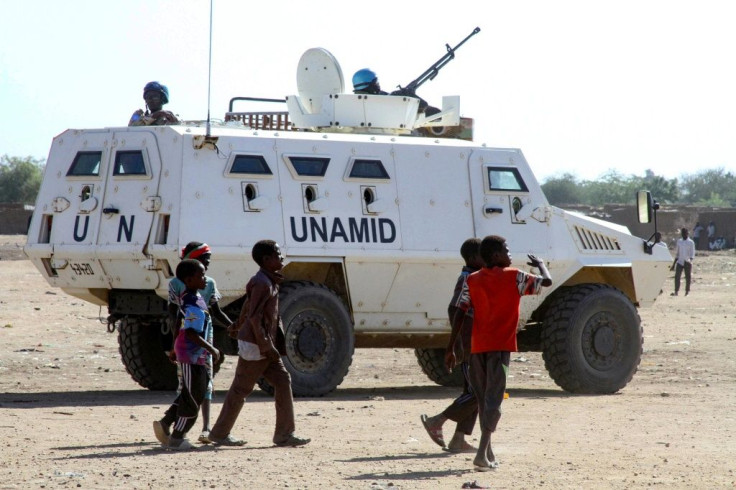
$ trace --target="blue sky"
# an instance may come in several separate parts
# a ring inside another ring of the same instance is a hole
[[[725,1],[527,1],[507,2],[469,0],[412,2],[266,1],[214,0],[211,117],[222,119],[232,96],[282,97],[296,92],[296,65],[304,50],[314,47],[326,48],[340,61],[348,89],[353,72],[367,66],[378,73],[384,90],[409,82],[445,53],[445,44],[455,45],[478,25],[482,31],[466,43],[438,76],[419,90],[419,95],[438,106],[442,95],[461,95],[461,115],[475,118],[475,141],[494,147],[520,147],[540,180],[566,172],[591,180],[611,169],[642,176],[646,168],[670,178],[718,167],[736,172],[736,69],[732,53],[736,44],[735,5]],[[209,0],[3,1],[0,22],[0,155],[46,157],[52,138],[65,129],[124,126],[135,109],[143,107],[142,86],[152,79],[169,85],[172,100],[167,107],[185,119],[205,120],[207,111]]]

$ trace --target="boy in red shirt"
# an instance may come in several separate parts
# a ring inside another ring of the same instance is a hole
[[[498,467],[491,445],[491,434],[495,430],[501,415],[500,409],[506,386],[506,380],[511,352],[517,351],[516,336],[521,296],[540,293],[542,287],[549,287],[552,283],[552,279],[542,260],[529,253],[529,265],[540,269],[541,277],[510,267],[512,260],[505,238],[492,235],[484,238],[480,246],[480,254],[485,264],[484,268],[470,275],[467,280],[469,299],[463,308],[474,308],[474,313],[471,340],[470,380],[478,401],[481,436],[477,453],[473,462],[476,471],[488,471]]]

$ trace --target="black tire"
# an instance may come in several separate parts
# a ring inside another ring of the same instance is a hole
[[[170,362],[162,346],[162,336],[160,323],[155,321],[145,322],[136,318],[126,317],[120,321],[118,329],[118,343],[122,361],[127,371],[135,381],[143,387],[153,390],[177,390],[178,381],[175,364]]]
[[[461,370],[457,367],[451,371],[447,370],[444,359],[446,349],[440,348],[425,349],[417,348],[415,354],[423,372],[434,382],[442,386],[448,386],[459,387],[463,386],[463,375]]]
[[[354,352],[354,335],[352,321],[348,311],[341,299],[331,290],[323,285],[305,281],[292,281],[281,285],[279,299],[279,307],[284,327],[287,353],[283,360],[292,380],[292,389],[294,396],[305,397],[322,396],[332,391],[341,383],[348,372]],[[272,387],[264,380],[259,380],[259,387],[270,394],[274,393]]]
[[[569,392],[584,394],[605,394],[614,393],[626,386],[637,370],[641,358],[643,337],[640,319],[635,306],[622,292],[610,286],[598,284],[584,284],[562,289],[556,292],[547,311],[541,336],[543,357],[548,372],[557,385]]]

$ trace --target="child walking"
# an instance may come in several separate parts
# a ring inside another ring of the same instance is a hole
[[[174,342],[174,350],[182,375],[182,384],[180,393],[165,414],[164,419],[175,419],[171,435],[165,439],[164,447],[174,450],[186,450],[195,448],[184,437],[195,423],[210,380],[210,376],[206,365],[208,352],[216,363],[220,361],[221,353],[205,338],[209,315],[207,307],[198,291],[206,287],[205,268],[198,260],[186,259],[180,262],[176,269],[176,277],[185,284],[186,290],[181,299],[181,306],[183,321]]]
[[[445,362],[447,369],[452,370],[458,360],[463,374],[463,392],[442,412],[432,417],[422,414],[421,420],[431,439],[440,446],[445,446],[442,427],[447,420],[451,420],[457,423],[455,432],[446,449],[450,452],[475,452],[475,448],[465,441],[465,436],[471,435],[478,413],[478,405],[476,397],[470,384],[469,367],[471,335],[473,320],[473,313],[472,308],[466,311],[457,306],[468,299],[462,297],[463,291],[467,294],[466,281],[470,274],[480,269],[484,265],[480,256],[480,246],[481,240],[477,238],[469,238],[461,245],[460,252],[465,264],[458,278],[452,298],[448,307],[448,311],[451,327],[451,335],[446,349]]]
[[[472,307],[474,312],[471,340],[470,379],[478,401],[481,436],[478,449],[473,462],[476,471],[488,471],[498,467],[491,445],[491,435],[495,430],[501,415],[501,406],[505,390],[511,352],[517,351],[517,341],[516,337],[521,296],[536,294],[552,284],[552,279],[542,259],[530,254],[528,265],[539,269],[542,276],[532,274],[510,267],[512,260],[505,238],[495,235],[484,237],[480,245],[480,255],[486,265],[480,270],[470,275],[467,280],[469,296],[466,303],[461,306],[466,310]]]
[[[214,346],[213,339],[214,333],[212,321],[213,317],[228,328],[232,323],[231,319],[220,309],[219,302],[221,295],[217,288],[215,280],[209,276],[205,276],[206,287],[198,291],[207,306],[210,313],[205,332],[205,339]],[[169,282],[169,323],[173,338],[176,338],[182,317],[181,312],[182,298],[186,293],[186,286],[182,281],[175,277]],[[201,407],[202,423],[202,430],[198,439],[199,443],[209,443],[208,437],[210,428],[210,411],[215,370],[212,357],[208,352],[206,365],[210,379]],[[205,242],[191,241],[181,250],[181,259],[196,259],[208,270],[211,258],[211,249]],[[175,414],[170,414],[160,420],[153,422],[154,434],[161,443],[165,445],[170,433],[170,428],[176,419]],[[177,366],[178,383],[177,396],[181,390],[182,382],[182,374],[179,363]],[[172,351],[171,359],[175,362],[175,352]],[[220,363],[224,360],[224,356],[220,356]]]
[[[230,434],[247,397],[252,391],[258,379],[262,377],[274,388],[276,415],[276,425],[272,441],[278,446],[300,446],[309,443],[310,439],[298,437],[294,434],[295,426],[291,380],[281,358],[285,353],[285,341],[278,309],[279,284],[284,280],[280,272],[283,267],[283,259],[279,245],[274,240],[261,240],[255,244],[252,250],[252,257],[260,267],[259,271],[250,279],[246,287],[246,298],[238,322],[229,329],[230,334],[238,336],[239,356],[235,376],[227,393],[217,420],[208,437],[216,445],[241,446],[246,442]]]

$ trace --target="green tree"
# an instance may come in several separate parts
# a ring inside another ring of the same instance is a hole
[[[557,206],[568,204],[582,204],[582,196],[580,186],[575,176],[569,173],[566,173],[561,176],[549,178],[541,186],[550,204]]]
[[[677,178],[668,180],[661,176],[656,176],[652,170],[646,169],[644,178],[637,180],[637,190],[649,190],[657,201],[663,204],[673,204],[679,202],[681,195]]]
[[[29,156],[24,158],[20,157],[11,157],[7,155],[0,156],[0,202],[9,203],[15,203],[34,204],[39,190],[42,178],[44,166],[44,159],[35,159]]]
[[[599,206],[607,204],[630,204],[634,202],[637,185],[634,177],[626,177],[614,170],[610,170],[595,181],[582,181],[582,191],[585,203],[590,205]]]
[[[732,206],[736,205],[736,176],[730,172],[727,172],[722,168],[703,170],[695,174],[686,175],[682,177],[683,197],[684,202],[688,204],[711,206]]]

